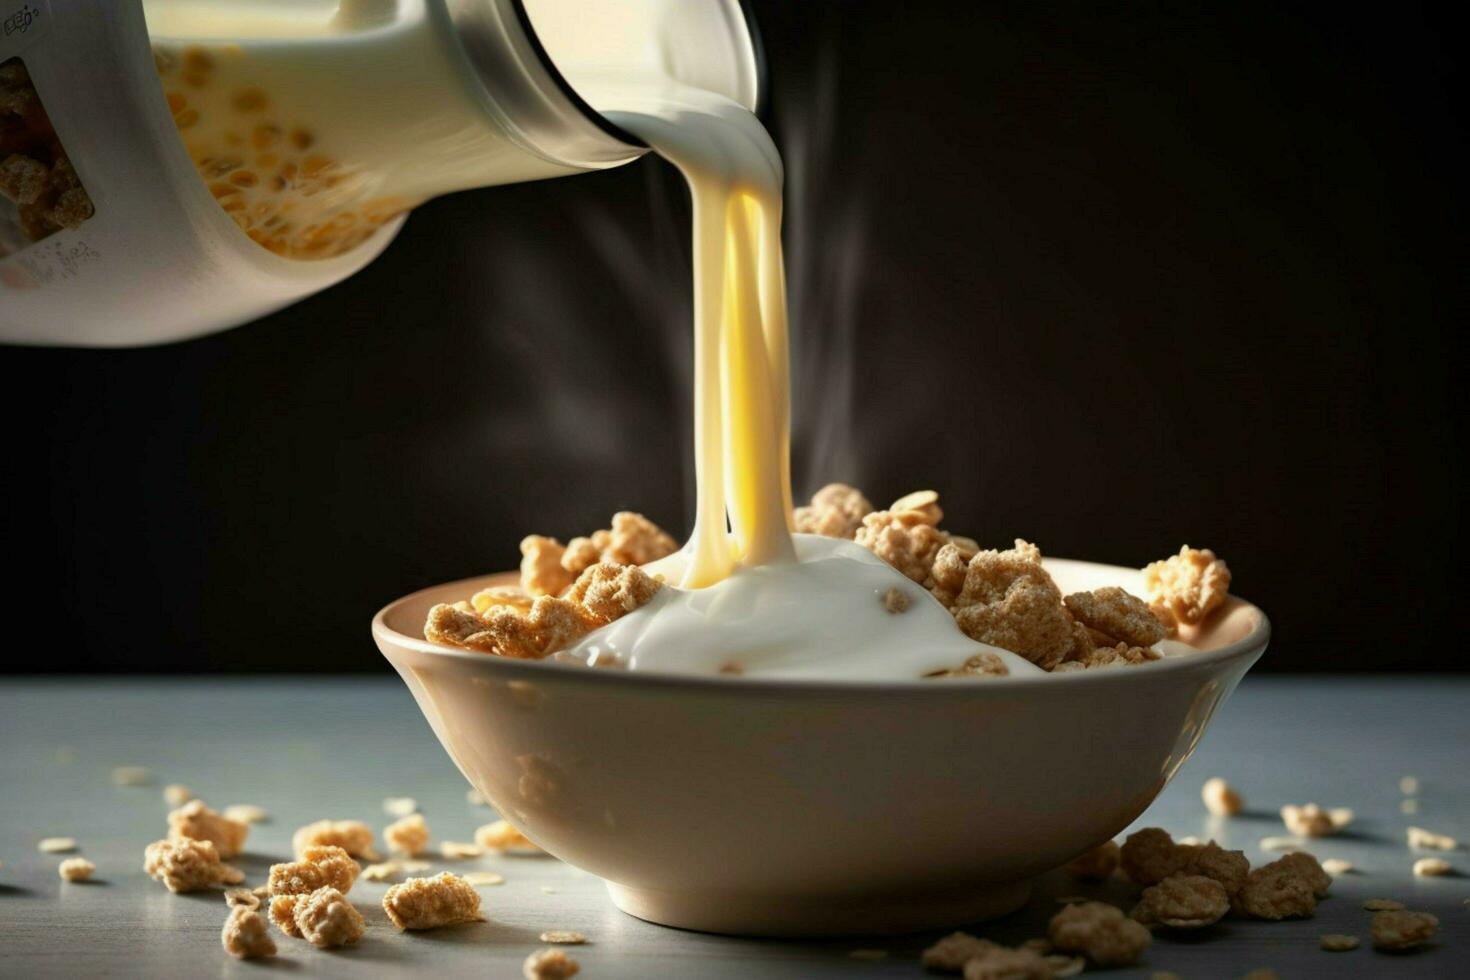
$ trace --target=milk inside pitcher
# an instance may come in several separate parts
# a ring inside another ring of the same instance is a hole
[[[0,298],[0,341],[107,347],[165,342],[238,325],[342,280],[381,253],[413,207],[444,192],[607,169],[638,158],[647,148],[599,114],[578,92],[609,71],[695,84],[754,109],[763,92],[759,46],[747,10],[732,0],[67,0],[32,0],[30,28],[0,40]]]

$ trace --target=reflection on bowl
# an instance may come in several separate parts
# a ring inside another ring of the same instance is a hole
[[[606,879],[617,906],[643,919],[679,927],[738,934],[800,936],[914,931],[970,923],[1010,911],[1026,901],[1029,880],[1117,834],[1146,808],[1195,748],[1214,712],[1266,647],[1270,626],[1259,608],[1235,598],[1189,639],[1201,652],[1144,665],[1035,677],[881,683],[672,676],[498,658],[431,644],[420,633],[429,607],[514,578],[505,574],[446,584],[399,599],[374,617],[373,638],[407,684],[454,763],[498,811],[554,856]],[[1065,592],[1116,585],[1141,593],[1137,570],[1051,559],[1045,563]]]

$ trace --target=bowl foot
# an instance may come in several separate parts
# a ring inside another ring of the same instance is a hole
[[[754,897],[641,889],[606,883],[616,906],[628,914],[656,924],[691,930],[747,936],[800,937],[894,934],[959,927],[1008,914],[1022,906],[1030,895],[1031,882],[1027,881],[979,884],[951,892],[849,899]]]

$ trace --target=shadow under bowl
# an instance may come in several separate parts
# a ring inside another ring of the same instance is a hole
[[[499,812],[551,854],[606,880],[617,907],[642,919],[677,927],[741,935],[804,936],[897,933],[949,927],[1005,914],[1026,902],[1030,880],[1116,835],[1142,813],[1192,753],[1215,711],[1267,647],[1270,623],[1257,607],[1234,597],[1188,640],[1199,652],[1135,667],[975,680],[872,682],[676,676],[500,658],[441,646],[421,638],[428,609],[516,579],[504,573],[440,585],[400,599],[381,610],[371,623],[376,644],[402,677],[456,766]],[[1065,593],[1113,584],[1141,594],[1140,573],[1133,569],[1050,558],[1047,566]]]

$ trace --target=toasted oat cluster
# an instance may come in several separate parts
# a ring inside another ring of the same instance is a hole
[[[1101,881],[1111,876],[1118,867],[1119,863],[1120,847],[1115,841],[1108,840],[1075,859],[1067,865],[1067,871],[1074,877],[1086,880]]]
[[[324,887],[332,887],[342,893],[349,892],[362,869],[343,848],[335,845],[314,845],[305,848],[299,861],[272,865],[269,872],[268,886],[271,896],[308,894]]]
[[[809,505],[794,508],[794,526],[798,532],[816,534],[829,537],[852,539],[862,525],[864,517],[875,509],[869,500],[857,489],[843,484],[833,483],[823,487],[813,497]]]
[[[1234,816],[1244,809],[1244,801],[1240,794],[1223,778],[1215,777],[1206,781],[1202,789],[1202,799],[1208,811],[1215,816]]]
[[[1042,564],[1038,547],[1019,539],[1011,550],[985,551],[972,540],[939,528],[943,514],[934,491],[917,491],[894,502],[887,510],[874,510],[860,490],[833,483],[817,493],[809,505],[796,509],[796,530],[854,539],[926,589],[953,614],[960,629],[973,639],[1010,650],[1047,670],[1069,671],[1146,663],[1159,657],[1152,645],[1175,633],[1179,619],[1196,624],[1225,599],[1229,577],[1211,553],[1184,549],[1190,555],[1207,555],[1219,568],[1200,578],[1210,584],[1207,596],[1200,598],[1203,584],[1193,592],[1198,610],[1178,617],[1169,601],[1146,602],[1114,586],[1064,596]],[[1149,577],[1149,582],[1169,582],[1170,595],[1185,596],[1189,580],[1181,572]],[[954,671],[935,676],[957,676]]]
[[[221,935],[222,946],[229,955],[239,959],[249,959],[274,956],[278,949],[269,934],[266,920],[252,907],[237,906],[231,909],[223,927]]]
[[[228,859],[237,856],[241,851],[249,831],[249,825],[229,818],[210,809],[202,800],[194,799],[168,814],[169,836],[173,839],[186,838],[213,842],[221,858]]]
[[[1161,925],[1176,929],[1195,929],[1213,924],[1230,911],[1230,898],[1224,886],[1214,879],[1200,875],[1177,874],[1166,878],[1157,884],[1144,889],[1139,903],[1132,915],[1135,920],[1147,926]]]
[[[1400,909],[1376,912],[1371,920],[1370,931],[1374,948],[1387,951],[1398,951],[1418,947],[1428,942],[1436,932],[1439,924],[1438,918],[1431,914]]]
[[[25,241],[36,242],[62,229],[76,229],[94,213],[93,204],[64,151],[25,66],[18,57],[0,63],[0,194],[15,205],[17,222]],[[0,257],[8,252],[0,233]]]
[[[529,980],[566,980],[580,971],[580,963],[560,949],[547,948],[533,952],[523,964],[523,976]]]
[[[1045,980],[1076,975],[1085,965],[1085,960],[1056,955],[1046,955],[1051,949],[1051,941],[1043,939],[1027,940],[1015,949],[962,932],[957,932],[941,939],[925,950],[921,956],[921,965],[933,972],[962,973],[966,980]]]
[[[480,912],[480,896],[470,884],[450,873],[445,872],[433,878],[412,878],[390,887],[383,897],[382,906],[393,923],[401,930],[421,930],[484,919]]]
[[[430,838],[430,833],[423,815],[418,813],[413,813],[394,822],[383,830],[383,840],[391,852],[412,857],[419,855],[427,849]]]
[[[1103,968],[1123,966],[1136,962],[1151,942],[1150,932],[1143,925],[1124,916],[1121,910],[1106,903],[1090,901],[1066,906],[1049,922],[1048,937],[1057,951],[1085,955],[1093,964]]]
[[[157,841],[146,847],[144,870],[174,893],[184,893],[206,889],[218,884],[237,884],[244,880],[244,873],[237,868],[222,862],[213,841],[178,838]]]
[[[1120,861],[1124,873],[1136,883],[1146,886],[1155,885],[1172,876],[1183,875],[1208,877],[1220,884],[1228,896],[1234,896],[1245,884],[1249,871],[1249,863],[1243,852],[1222,849],[1212,841],[1202,844],[1175,843],[1167,832],[1157,828],[1145,828],[1129,836],[1121,848]]]
[[[373,846],[374,833],[366,823],[351,820],[337,821],[324,819],[302,827],[295,832],[292,839],[293,851],[300,859],[308,848],[314,846],[336,846],[342,848],[352,857],[371,861],[379,858]]]
[[[1164,611],[1185,624],[1198,624],[1226,600],[1232,576],[1225,562],[1206,549],[1194,549],[1185,544],[1178,555],[1152,563],[1144,569],[1145,584],[1156,611]]]
[[[90,879],[96,869],[96,865],[87,859],[79,857],[74,857],[63,860],[58,867],[58,873],[62,880],[70,882],[78,882]]]
[[[306,894],[280,895],[272,899],[270,910],[271,918],[284,933],[307,941],[321,948],[337,947],[355,942],[365,933],[365,920],[353,904],[336,888],[323,887]]]
[[[555,538],[537,535],[528,536],[521,543],[521,588],[529,596],[559,596],[564,594],[585,570],[599,563],[615,565],[643,565],[673,553],[678,546],[672,537],[639,513],[619,512],[613,516],[610,528],[593,532],[592,536],[574,538],[564,546]]]
[[[542,595],[526,602],[505,595],[505,590],[498,590],[494,604],[476,608],[484,593],[467,603],[437,605],[430,610],[424,636],[431,641],[511,658],[539,659],[572,644],[591,631],[613,621],[650,601],[662,585],[637,566],[600,562],[585,568],[562,595]]]
[[[1311,917],[1315,912],[1317,898],[1327,895],[1331,880],[1312,856],[1303,852],[1294,852],[1264,866],[1251,871],[1244,885],[1233,898],[1234,905],[1241,912],[1252,917],[1269,920]]]
[[[484,848],[500,852],[515,851],[539,852],[540,848],[506,820],[498,820],[489,824],[483,825],[475,831],[475,843]]]

